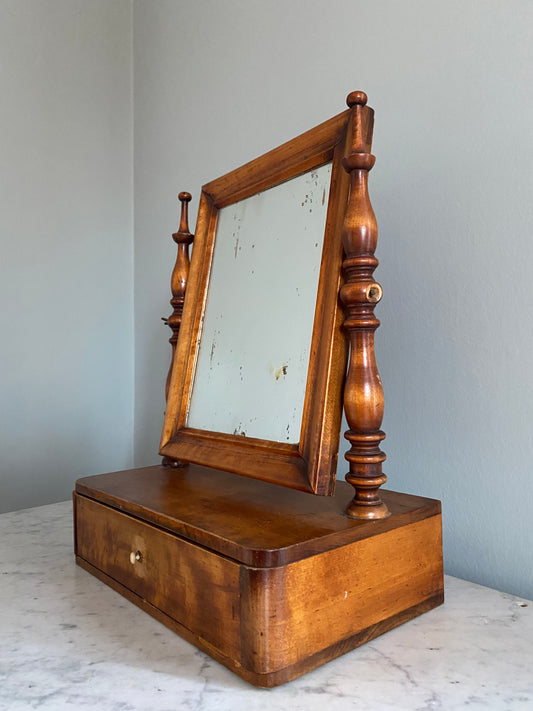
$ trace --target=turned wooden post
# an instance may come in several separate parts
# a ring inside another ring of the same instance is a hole
[[[171,279],[171,290],[172,296],[170,303],[173,309],[172,313],[168,319],[163,319],[172,330],[172,334],[169,340],[172,348],[171,359],[165,386],[165,397],[167,401],[177,342],[182,318],[185,295],[190,263],[189,258],[189,246],[195,237],[189,232],[188,219],[188,204],[191,200],[191,194],[187,192],[180,192],[178,196],[181,206],[180,224],[177,232],[171,236],[177,245],[177,256]],[[185,462],[164,456],[162,463],[164,466],[177,467],[185,466]]]
[[[374,254],[377,243],[377,224],[368,194],[368,174],[376,159],[370,154],[369,125],[363,114],[367,100],[366,94],[356,91],[347,96],[347,103],[351,110],[352,132],[351,148],[343,161],[344,168],[350,175],[350,193],[342,234],[345,257],[343,264],[345,282],[340,291],[340,296],[345,312],[344,325],[350,342],[350,355],[344,393],[344,407],[349,430],[344,434],[352,446],[345,456],[351,467],[345,479],[355,488],[355,496],[345,512],[350,517],[364,519],[380,519],[389,516],[389,511],[379,496],[379,487],[388,479],[382,472],[382,463],[386,458],[379,445],[386,435],[380,430],[384,409],[383,390],[375,359],[374,348],[374,333],[380,322],[374,315],[375,304],[381,299],[382,289],[373,279],[373,273],[378,264]]]

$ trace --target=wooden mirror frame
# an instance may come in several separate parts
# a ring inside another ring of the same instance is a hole
[[[347,204],[353,187],[352,170],[346,162],[353,153],[370,156],[373,124],[373,110],[366,106],[366,95],[354,91],[350,109],[245,165],[204,186],[201,194],[193,252],[179,333],[175,349],[160,451],[166,458],[205,465],[289,487],[323,495],[332,495],[335,486],[343,395],[348,349],[339,297],[346,237]],[[218,214],[220,209],[282,183],[331,161],[332,171],[307,382],[299,444],[289,444],[186,427],[204,311],[206,307]],[[372,308],[377,299],[372,296]]]

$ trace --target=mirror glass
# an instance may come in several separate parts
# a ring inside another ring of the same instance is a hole
[[[290,443],[299,443],[302,417],[331,176],[331,162],[220,210],[218,214],[214,253],[194,380],[187,421],[187,427]]]

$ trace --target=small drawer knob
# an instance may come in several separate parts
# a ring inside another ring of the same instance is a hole
[[[142,562],[143,557],[141,552],[139,551],[133,552],[135,551],[131,551],[129,556],[130,562],[133,566],[136,562]]]

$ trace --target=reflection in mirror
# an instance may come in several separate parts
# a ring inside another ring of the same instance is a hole
[[[302,417],[331,176],[331,164],[329,163],[274,187],[221,209],[218,215],[215,246],[206,308],[187,423],[187,427],[290,443],[299,443]]]

